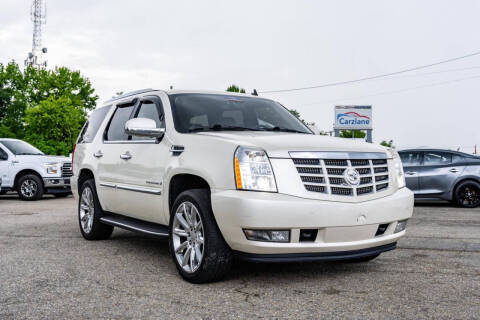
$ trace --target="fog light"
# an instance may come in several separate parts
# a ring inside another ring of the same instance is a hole
[[[398,222],[395,229],[394,233],[397,233],[402,231],[406,229],[407,221],[408,220],[401,220],[403,221],[398,221]]]
[[[248,240],[256,241],[279,242],[289,242],[290,240],[290,231],[288,230],[247,230],[245,229],[243,230]]]

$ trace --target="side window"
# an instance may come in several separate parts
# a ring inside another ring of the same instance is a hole
[[[163,119],[163,115],[160,114],[157,106],[153,101],[145,100],[146,101],[142,101],[137,110],[137,113],[136,118],[145,118],[154,120],[157,128],[161,128],[165,127]],[[132,136],[132,140],[152,140],[152,138],[146,137]]]
[[[0,161],[4,161],[8,160],[8,155],[1,147],[0,149]]]
[[[401,152],[400,155],[402,162],[403,166],[418,166],[421,164],[421,160],[422,156],[421,152]]]
[[[439,165],[443,165],[450,164],[452,161],[452,154],[443,152],[425,152],[424,157],[424,165],[426,166]]]
[[[127,105],[125,106],[118,106],[112,118],[108,127],[105,140],[110,141],[121,141],[128,140],[128,136],[125,132],[125,124],[129,119],[135,105]]]
[[[112,105],[100,108],[93,111],[83,128],[78,140],[77,143],[91,143],[95,137],[106,115],[110,109],[111,106]]]

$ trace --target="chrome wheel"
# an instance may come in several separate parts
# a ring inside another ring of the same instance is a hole
[[[37,192],[38,188],[38,186],[37,182],[31,179],[27,179],[23,181],[20,188],[20,191],[24,197],[30,198],[34,197]]]
[[[92,228],[94,217],[94,202],[93,193],[91,189],[87,185],[83,190],[81,197],[79,211],[80,223],[83,231],[87,234],[89,234]]]
[[[461,186],[458,192],[458,196],[461,205],[469,207],[475,207],[479,205],[480,205],[480,189],[474,184],[467,184],[462,186]]]
[[[192,202],[183,202],[178,207],[173,218],[172,231],[173,248],[177,261],[184,271],[191,273],[195,272],[201,264],[204,253],[204,232],[202,220],[198,210]]]

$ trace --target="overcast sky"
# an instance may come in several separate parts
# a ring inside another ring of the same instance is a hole
[[[166,90],[171,84],[176,89],[224,90],[234,82],[250,91],[255,87],[258,91],[300,87],[359,78],[431,63],[479,51],[480,1],[361,1],[357,0],[345,1],[278,1],[179,1],[47,0],[48,20],[43,32],[43,45],[48,47],[49,67],[64,65],[79,70],[91,80],[101,100],[106,100],[117,92],[149,87]],[[334,105],[356,104],[373,106],[374,140],[393,139],[398,147],[430,146],[455,148],[471,153],[475,144],[480,145],[480,55],[471,58],[389,78],[341,86],[287,93],[265,94],[291,108],[297,109],[306,120],[315,122],[320,129],[332,130]],[[0,63],[14,59],[22,64],[32,45],[32,24],[30,20],[30,0],[0,0]]]

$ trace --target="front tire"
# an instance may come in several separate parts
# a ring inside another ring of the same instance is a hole
[[[462,182],[456,187],[455,192],[454,200],[456,204],[462,207],[469,208],[474,208],[480,206],[480,184],[476,182],[471,180],[466,181]]]
[[[33,201],[38,200],[42,198],[44,192],[43,183],[40,177],[34,174],[27,174],[19,178],[18,183],[17,191],[19,196],[22,200],[29,201]]]
[[[170,230],[169,244],[172,257],[181,276],[186,280],[192,283],[203,283],[217,281],[223,278],[230,269],[232,262],[232,255],[229,247],[223,238],[217,225],[211,208],[210,197],[208,190],[200,189],[192,189],[181,193],[177,198],[172,208],[170,223]]]
[[[83,237],[88,240],[104,240],[109,238],[113,231],[114,227],[109,225],[104,224],[100,221],[103,211],[100,205],[96,191],[94,179],[87,179],[81,186],[79,195],[78,214],[79,226]]]

